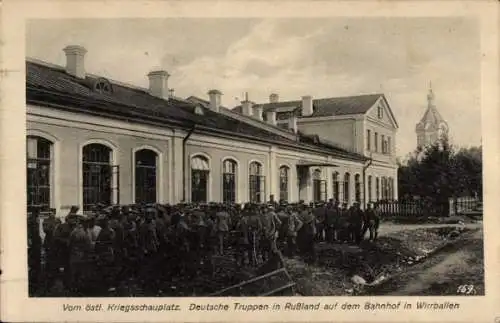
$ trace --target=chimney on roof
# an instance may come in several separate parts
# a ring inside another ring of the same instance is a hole
[[[248,116],[253,116],[254,112],[253,111],[253,102],[246,100],[241,102],[242,110],[242,114]]]
[[[77,45],[70,45],[63,49],[66,55],[66,72],[69,74],[81,79],[85,79],[86,75],[84,63],[84,58],[87,51],[84,47]]]
[[[267,111],[266,114],[267,123],[268,123],[272,125],[276,125],[276,112],[271,110],[272,111]]]
[[[298,129],[297,122],[297,116],[294,115],[290,117],[288,121],[288,127],[293,133],[297,133]]]
[[[253,108],[254,117],[259,120],[263,121],[263,106],[261,105],[255,105]]]
[[[248,92],[246,92],[245,95],[245,100],[241,102],[242,110],[242,114],[248,116],[252,116],[254,115],[253,106],[253,102],[249,101],[248,98]]]
[[[215,112],[219,112],[221,104],[221,99],[222,93],[218,90],[213,89],[208,92],[210,104],[210,109]]]
[[[170,75],[166,71],[162,70],[153,71],[148,74],[149,82],[149,93],[153,96],[164,99],[169,99],[168,79]]]
[[[269,97],[269,102],[271,103],[275,103],[279,102],[279,95],[275,93],[272,93]]]
[[[313,101],[312,96],[307,95],[302,97],[302,115],[305,116],[311,116],[313,113]]]

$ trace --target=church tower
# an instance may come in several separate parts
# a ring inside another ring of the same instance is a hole
[[[448,135],[448,130],[449,130],[447,122],[443,118],[438,111],[435,104],[435,97],[434,93],[432,89],[432,85],[430,84],[428,93],[427,98],[427,108],[423,116],[419,122],[416,126],[417,142],[417,147],[423,147],[434,144],[441,138]]]

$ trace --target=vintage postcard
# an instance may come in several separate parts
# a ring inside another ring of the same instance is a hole
[[[498,235],[499,160],[498,41],[498,3],[493,1],[461,2],[402,2],[157,1],[6,1],[2,7],[1,94],[1,303],[0,319],[10,322],[85,321],[211,322],[260,321],[500,322],[500,247]]]

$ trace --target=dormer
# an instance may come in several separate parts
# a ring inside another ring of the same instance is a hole
[[[103,94],[111,94],[113,91],[112,85],[111,84],[107,79],[103,78],[99,78],[94,82],[93,89],[94,91]]]

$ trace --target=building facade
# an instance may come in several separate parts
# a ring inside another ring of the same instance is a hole
[[[169,203],[190,202],[259,202],[283,200],[294,202],[324,201],[333,198],[351,204],[355,201],[363,202],[383,196],[374,188],[383,175],[371,172],[375,165],[365,154],[307,134],[278,127],[275,113],[271,110],[264,121],[262,108],[247,101],[242,104],[251,114],[243,115],[221,106],[221,91],[213,90],[208,93],[207,100],[193,97],[186,99],[174,97],[168,86],[168,72],[155,71],[148,74],[149,88],[145,89],[102,78],[85,72],[85,48],[78,46],[69,46],[64,49],[67,57],[66,66],[58,66],[30,59],[26,63],[27,129],[27,183],[28,205],[55,209],[58,215],[65,215],[72,205],[78,205],[81,211],[87,211],[97,204]],[[372,187],[372,192],[365,196],[366,187]]]
[[[280,101],[278,94],[274,93],[269,96],[269,103],[256,103],[257,111],[261,111],[263,120],[273,120],[274,114],[276,118],[276,124],[281,128],[299,132],[305,135],[318,137],[319,141],[326,142],[351,152],[365,156],[369,161],[364,167],[364,171],[361,176],[362,195],[361,199],[366,201],[393,200],[397,199],[397,162],[395,152],[396,137],[398,126],[396,119],[384,95],[380,94],[361,95],[345,97],[314,99],[310,96],[303,96],[301,100],[293,101]],[[347,177],[350,181],[351,172],[339,166],[333,173],[333,177],[341,182]],[[249,111],[244,104],[235,108],[234,111],[241,114],[245,114]]]
[[[429,90],[427,97],[427,108],[424,114],[421,119],[416,126],[417,143],[417,147],[421,148],[435,144],[437,142],[442,138],[448,136],[449,128],[447,123],[441,115],[437,109],[435,102],[435,95],[430,85]]]

